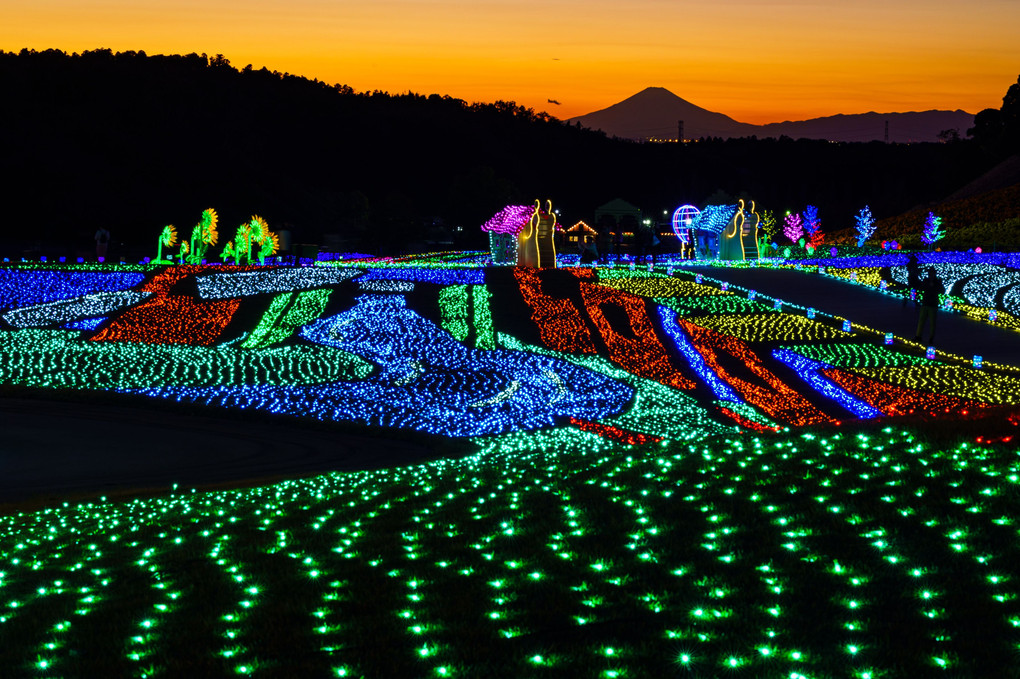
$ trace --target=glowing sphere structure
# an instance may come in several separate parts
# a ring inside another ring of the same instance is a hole
[[[674,212],[672,218],[672,227],[674,232],[681,241],[685,244],[690,244],[689,237],[689,231],[700,216],[700,210],[696,207],[692,205],[683,205]]]

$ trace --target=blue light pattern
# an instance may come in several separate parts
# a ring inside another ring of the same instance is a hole
[[[123,292],[100,292],[69,299],[59,300],[11,310],[2,315],[3,320],[14,328],[42,327],[61,324],[83,319],[107,315],[117,310],[137,303],[151,296],[150,292],[121,291]]]
[[[106,321],[108,317],[99,317],[97,318],[90,318],[78,320],[61,326],[63,329],[87,331],[94,331]]]
[[[724,382],[717,375],[707,364],[704,359],[694,346],[690,343],[686,335],[676,322],[676,311],[664,306],[658,306],[658,311],[663,328],[673,341],[678,350],[684,357],[695,372],[709,387],[718,399],[742,404],[742,399]]]
[[[351,421],[377,426],[407,428],[450,436],[478,436],[553,426],[560,419],[570,417],[592,420],[619,414],[628,406],[635,392],[629,385],[563,360],[516,351],[468,349],[427,319],[407,308],[405,298],[391,295],[361,295],[352,309],[305,327],[300,334],[308,341],[354,353],[375,363],[379,369],[369,379],[353,382],[335,382],[309,386],[273,386],[269,385],[197,388],[173,387],[136,390],[142,394],[204,404],[314,417],[322,420]]]
[[[883,413],[867,403],[855,397],[820,374],[821,370],[833,368],[833,366],[801,355],[785,349],[777,349],[772,352],[773,357],[796,371],[805,382],[818,392],[835,401],[861,419],[869,419],[882,416]]]
[[[68,299],[99,292],[120,291],[132,288],[144,281],[148,275],[136,272],[109,272],[11,269],[2,269],[0,273],[0,311],[13,308],[29,306],[64,299]]]
[[[698,230],[719,234],[730,225],[739,208],[737,205],[708,205],[694,221],[692,226]]]
[[[359,281],[376,280],[398,280],[447,285],[484,284],[484,271],[480,269],[449,269],[413,267],[402,268],[390,267],[370,269]]]

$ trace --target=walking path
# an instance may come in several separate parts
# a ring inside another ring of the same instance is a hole
[[[913,340],[918,317],[917,307],[909,300],[905,306],[901,297],[832,277],[791,269],[757,268],[730,268],[695,266],[673,268],[701,274],[707,279],[716,279],[803,307],[812,307],[817,310],[884,333],[892,332],[897,339]],[[940,310],[937,315],[937,325],[933,346],[938,350],[970,359],[975,355],[981,356],[984,362],[1020,367],[1020,333],[968,318],[964,315]],[[922,339],[927,343],[928,331]]]

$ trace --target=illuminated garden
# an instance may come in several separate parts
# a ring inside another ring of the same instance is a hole
[[[579,264],[577,255],[553,255],[558,267],[513,266],[512,239],[551,234],[555,220],[535,207],[533,228],[499,222],[491,252],[453,252],[397,258],[344,257],[282,264],[273,258],[277,237],[253,217],[225,247],[231,264],[202,264],[217,243],[209,214],[177,251],[176,233],[161,233],[157,261],[138,264],[19,262],[0,267],[0,385],[68,398],[129,397],[141,407],[199,407],[208,412],[285,418],[295,430],[310,421],[452,439],[468,445],[469,453],[387,468],[331,473],[227,490],[178,487],[127,499],[98,497],[0,515],[0,669],[2,676],[531,677],[1016,677],[1020,661],[1020,463],[1013,435],[1020,423],[1020,368],[937,351],[860,323],[725,283],[718,268],[667,256],[654,263]],[[945,287],[944,307],[1020,333],[1020,262],[1014,254],[921,253]],[[909,256],[894,252],[753,262],[885,289],[907,284]],[[536,240],[533,261],[549,257]]]

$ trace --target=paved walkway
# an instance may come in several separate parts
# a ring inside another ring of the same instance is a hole
[[[821,312],[847,319],[882,332],[892,332],[896,337],[910,340],[914,337],[918,315],[917,309],[911,301],[904,305],[901,297],[839,279],[793,269],[692,267],[674,267],[702,274],[707,278],[722,280],[802,307],[812,307]],[[938,311],[934,348],[968,358],[979,355],[986,361],[1020,367],[1020,333],[971,319],[961,314],[944,311]]]

